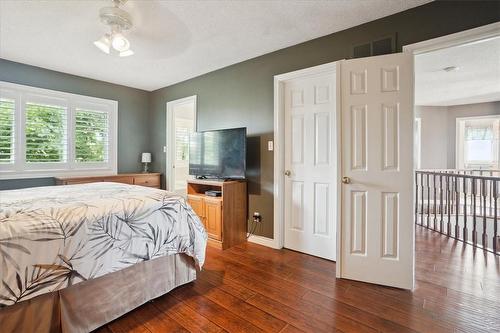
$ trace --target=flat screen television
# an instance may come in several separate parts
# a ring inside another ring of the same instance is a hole
[[[191,133],[189,141],[189,174],[201,178],[236,179],[245,178],[246,164],[246,128],[235,128],[231,129],[216,130]]]

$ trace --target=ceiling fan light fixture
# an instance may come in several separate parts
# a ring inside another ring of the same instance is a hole
[[[133,51],[129,49],[129,50],[124,51],[119,53],[120,58],[121,57],[125,57],[133,55],[134,53]]]
[[[106,34],[99,39],[100,40],[94,41],[94,45],[98,48],[103,52],[107,54],[110,54],[110,46],[111,44],[108,36]]]
[[[112,37],[111,42],[112,47],[117,51],[119,52],[123,52],[127,51],[130,47],[130,43],[128,40],[123,34],[119,33],[115,33]]]
[[[101,8],[99,15],[102,23],[103,23],[109,27],[110,31],[98,40],[94,42],[94,45],[106,54],[117,55],[121,57],[129,56],[134,54],[134,52],[130,50],[130,41],[124,36],[123,32],[131,29],[133,25],[131,15],[124,10],[118,7],[123,4],[128,0],[112,0],[114,6]]]

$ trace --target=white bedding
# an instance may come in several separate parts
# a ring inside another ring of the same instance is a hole
[[[131,266],[136,263],[171,254],[184,253],[192,257],[200,267],[204,264],[207,235],[199,219],[182,197],[157,189],[114,183],[93,183],[89,184],[45,187],[0,192],[0,308],[49,292]]]

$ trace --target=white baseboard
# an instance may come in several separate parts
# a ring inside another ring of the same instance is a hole
[[[255,235],[251,235],[248,239],[248,241],[253,243],[257,244],[276,249],[278,249],[281,247],[278,247],[277,243],[274,239],[266,237]]]

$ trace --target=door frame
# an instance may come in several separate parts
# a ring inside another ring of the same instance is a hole
[[[285,175],[284,177],[285,154],[284,143],[285,145],[285,135],[284,131],[285,123],[284,86],[287,81],[294,79],[301,78],[329,73],[334,73],[336,78],[336,117],[335,121],[337,161],[341,161],[340,123],[340,101],[338,97],[339,81],[339,61],[336,61],[320,65],[274,76],[274,182],[273,190],[274,204],[274,218],[273,239],[266,240],[266,245],[276,249],[280,249],[284,247],[284,195]],[[340,200],[336,201],[336,217],[337,233],[336,237],[337,241],[337,254],[340,246],[338,234],[340,233]],[[341,188],[340,183],[337,183],[336,191],[338,200],[340,198]],[[341,179],[341,168],[337,166],[337,179]]]
[[[175,106],[190,102],[194,102],[194,126],[195,132],[197,129],[197,95],[193,95],[186,97],[170,101],[166,103],[166,144],[165,149],[166,157],[165,176],[166,190],[170,191],[174,189],[172,189],[170,180],[174,177],[172,165],[173,165],[173,161],[171,151],[170,149],[173,145],[175,139],[175,135],[173,117],[173,110]]]
[[[427,40],[403,46],[403,52],[407,52],[416,55],[450,47],[472,43],[475,43],[484,40],[500,36],[500,22],[496,22],[490,24],[458,32]]]

